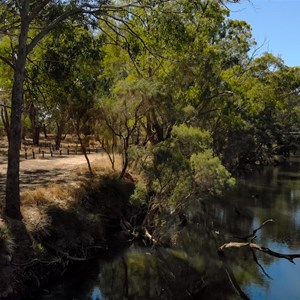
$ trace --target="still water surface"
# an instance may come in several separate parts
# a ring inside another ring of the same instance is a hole
[[[188,225],[180,229],[177,219],[165,232],[165,239],[174,245],[171,249],[151,249],[133,245],[124,253],[110,260],[91,262],[69,271],[67,276],[48,293],[38,298],[43,300],[50,299],[64,300],[68,299],[87,300],[104,300],[132,299],[136,300],[169,299],[240,299],[231,284],[216,251],[223,243],[235,240],[233,236],[246,236],[268,219],[273,219],[275,223],[269,223],[257,232],[255,242],[274,251],[284,253],[300,253],[300,158],[294,157],[277,168],[267,168],[249,178],[239,180],[236,190],[222,199],[213,199],[207,206],[195,201],[186,214],[188,221]],[[300,259],[295,259],[295,265],[284,259],[268,256],[262,253],[256,253],[258,260],[265,272],[255,263],[249,249],[233,249],[227,256],[236,279],[241,288],[251,299],[282,300],[286,299],[293,300],[300,299]]]

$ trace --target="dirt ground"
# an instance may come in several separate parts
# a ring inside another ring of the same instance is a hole
[[[34,189],[39,186],[46,186],[50,183],[67,183],[74,180],[74,170],[80,168],[86,167],[87,165],[84,155],[78,155],[58,156],[52,157],[48,156],[44,158],[29,159],[25,160],[23,157],[20,164],[20,182],[21,192],[32,189]],[[4,196],[7,166],[7,160],[6,156],[2,155],[0,157],[0,199]],[[88,155],[93,168],[93,164],[109,166],[108,157],[103,153],[93,153]],[[70,176],[72,172],[73,176]]]

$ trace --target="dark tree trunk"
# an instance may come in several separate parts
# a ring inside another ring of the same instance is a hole
[[[27,1],[22,9],[21,31],[19,37],[19,41],[17,57],[14,72],[14,81],[12,91],[12,100],[11,119],[9,136],[10,136],[8,148],[8,165],[7,170],[6,193],[5,214],[9,217],[20,220],[22,219],[20,208],[20,192],[19,177],[20,159],[21,137],[21,121],[24,89],[23,91],[25,76],[25,69],[27,53],[27,42],[29,27],[29,22],[27,18],[29,8],[29,4]]]
[[[33,145],[34,145],[38,146],[39,144],[41,127],[37,119],[37,111],[33,103],[31,103],[29,111],[29,117],[31,122],[32,132],[32,139]]]
[[[64,125],[62,121],[61,124],[56,123],[56,126],[57,128],[55,140],[56,150],[59,150],[61,145],[62,137],[64,130]]]
[[[11,123],[9,136],[8,159],[7,177],[6,188],[6,199],[5,214],[9,217],[16,219],[23,219],[20,210],[20,197],[19,176],[19,172],[21,140],[21,120],[23,97],[23,86],[24,76],[25,58],[24,61],[19,63],[21,67],[16,71],[12,93],[12,104]],[[21,60],[20,56],[17,60]]]
[[[156,114],[154,110],[154,109],[151,110],[151,114],[153,125],[153,127],[155,131],[157,137],[157,141],[158,143],[164,141],[164,132],[163,127],[159,122]]]
[[[44,134],[44,138],[47,139],[48,138],[47,133],[47,131],[46,124],[43,124],[42,129]]]
[[[6,105],[5,107],[4,105],[1,109],[1,118],[4,126],[4,130],[5,130],[7,137],[8,142],[9,140],[9,132],[10,126],[8,113]]]
[[[33,127],[33,134],[32,139],[33,145],[37,146],[39,145],[40,135],[41,127],[37,125],[38,126]]]

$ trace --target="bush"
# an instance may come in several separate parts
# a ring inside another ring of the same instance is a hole
[[[194,179],[196,184],[201,190],[206,191],[213,195],[219,195],[227,188],[235,184],[235,180],[222,164],[219,158],[213,155],[212,150],[208,149],[201,153],[196,153],[191,156],[190,161],[193,173]]]

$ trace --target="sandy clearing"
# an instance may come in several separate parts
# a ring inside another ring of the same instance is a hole
[[[28,170],[38,170],[45,169],[49,170],[54,169],[61,169],[70,170],[87,164],[85,157],[82,155],[72,155],[68,156],[60,156],[41,158],[24,160],[21,160],[20,164],[20,168],[21,172]],[[107,156],[103,153],[94,153],[88,155],[90,162],[94,162],[96,160],[100,160],[107,159]],[[7,166],[6,162],[2,161],[0,164],[0,174],[6,174]]]
[[[22,192],[30,189],[34,189],[40,186],[45,186],[51,183],[65,184],[74,180],[74,177],[69,174],[76,169],[87,166],[86,158],[82,155],[72,155],[68,156],[59,156],[33,159],[21,160],[20,165],[20,187]],[[7,166],[4,158],[2,158],[0,164],[0,198],[4,197]],[[98,165],[107,165],[108,159],[106,155],[103,153],[97,153],[89,154],[88,156],[92,165],[95,163]]]

